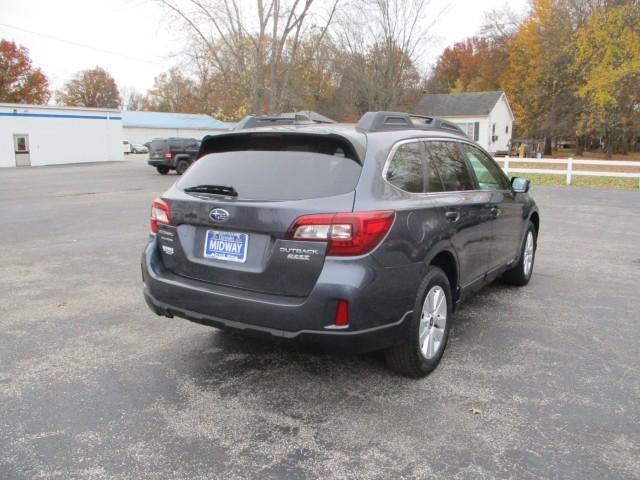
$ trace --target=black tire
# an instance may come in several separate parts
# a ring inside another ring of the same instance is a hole
[[[514,267],[504,273],[502,277],[506,283],[517,286],[524,286],[528,284],[531,278],[535,264],[535,255],[537,247],[537,239],[535,227],[530,221],[522,242],[519,261]],[[529,235],[531,235],[533,244],[533,250],[531,260],[531,264],[528,270],[525,267],[526,260],[525,255],[525,251]]]
[[[176,172],[178,175],[182,175],[188,168],[191,165],[188,161],[183,159],[184,160],[179,160],[176,165]]]
[[[157,166],[156,168],[159,174],[164,175],[168,174],[170,170],[170,168],[166,166]]]
[[[452,304],[453,300],[449,281],[445,273],[439,267],[431,266],[419,288],[412,314],[405,332],[405,338],[401,344],[385,350],[386,362],[390,369],[404,376],[415,378],[420,378],[427,375],[436,368],[441,359],[447,344],[451,324]],[[426,358],[421,351],[420,338],[419,338],[423,307],[427,294],[435,287],[440,287],[445,294],[446,306],[446,322],[440,343],[432,358]]]

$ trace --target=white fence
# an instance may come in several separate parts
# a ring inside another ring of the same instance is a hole
[[[548,159],[526,158],[500,157],[495,160],[504,163],[503,169],[507,175],[511,172],[522,173],[545,174],[562,175],[566,176],[566,184],[571,185],[573,176],[592,176],[607,177],[638,178],[640,187],[640,161],[618,161],[596,160],[586,160],[569,158],[567,159]],[[574,169],[574,165],[584,165],[614,167],[635,167],[639,172],[622,172],[608,171],[586,170],[578,170]],[[565,169],[526,168],[518,167],[517,163],[549,165],[566,165]],[[515,168],[511,164],[516,164]]]

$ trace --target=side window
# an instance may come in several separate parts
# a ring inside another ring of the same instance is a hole
[[[401,145],[396,151],[388,166],[385,178],[391,184],[404,191],[412,193],[422,193],[424,176],[422,151],[420,142],[413,142]]]
[[[462,148],[474,171],[481,190],[492,190],[509,189],[506,179],[495,162],[478,149],[470,145],[463,144]]]
[[[425,162],[425,191],[429,193],[434,193],[446,191],[445,190],[443,183],[436,166],[428,155],[426,155]],[[425,149],[428,148],[429,143],[425,142]]]
[[[430,142],[425,142],[428,161],[430,165],[434,165],[438,172],[446,191],[462,191],[475,189],[470,173],[464,160],[460,155],[456,144],[452,142]]]

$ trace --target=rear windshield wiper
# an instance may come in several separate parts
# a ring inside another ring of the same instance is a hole
[[[205,184],[186,188],[185,187],[184,192],[189,193],[200,193],[220,195],[237,197],[238,193],[233,186],[213,185],[209,185]]]

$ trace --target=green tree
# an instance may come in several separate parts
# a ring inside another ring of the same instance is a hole
[[[67,82],[61,91],[56,92],[56,100],[58,104],[69,106],[75,106],[97,108],[119,108],[121,104],[120,95],[115,80],[111,77],[107,71],[100,67],[95,67],[94,69],[81,71],[72,79]]]
[[[50,97],[47,78],[39,69],[32,66],[28,51],[24,46],[18,46],[12,41],[0,40],[0,102],[39,104],[47,103]]]
[[[575,34],[576,54],[572,70],[580,80],[578,94],[585,102],[585,111],[580,115],[579,132],[600,134],[604,139],[608,159],[615,150],[627,153],[632,139],[631,133],[640,128],[640,4],[633,2],[607,9],[599,10],[592,13],[586,22]]]

